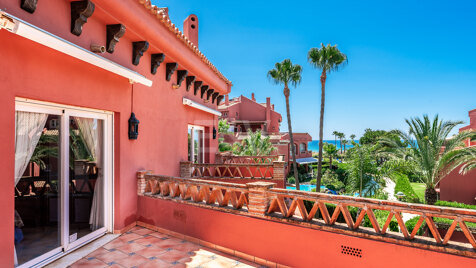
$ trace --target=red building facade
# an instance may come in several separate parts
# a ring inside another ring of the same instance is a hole
[[[190,158],[190,129],[197,129],[202,161],[213,162],[217,151],[217,141],[212,135],[218,119],[217,104],[230,92],[231,84],[198,49],[198,18],[194,15],[188,16],[183,32],[178,30],[168,17],[167,10],[153,6],[149,1],[96,1],[0,1],[0,53],[2,57],[0,77],[2,92],[0,117],[3,122],[0,165],[3,171],[0,194],[2,221],[0,225],[0,263],[2,267],[11,267],[16,263],[28,266],[42,262],[55,255],[70,251],[99,233],[120,231],[136,222],[137,200],[135,173],[141,168],[150,167],[172,176],[179,176],[179,162]],[[18,173],[21,161],[29,162],[35,155],[32,144],[41,144],[53,151],[44,161],[43,171]],[[47,234],[39,232],[42,228],[51,229],[52,236],[43,239],[43,249],[32,253],[28,248],[33,246],[30,237]],[[64,148],[73,147],[78,137],[82,136],[89,159],[82,160],[75,158],[76,148],[70,153]],[[129,139],[129,120],[132,111],[140,122],[137,140]],[[88,230],[95,210],[104,218],[98,226]],[[43,143],[45,133],[52,133],[53,142]]]
[[[230,126],[230,134],[223,135],[224,141],[230,143],[239,142],[246,138],[248,130],[254,131],[261,130],[264,135],[270,137],[270,140],[277,149],[276,153],[284,156],[284,160],[286,164],[286,173],[290,172],[289,168],[292,164],[292,158],[289,133],[280,131],[280,124],[282,120],[281,114],[274,110],[274,106],[268,96],[265,103],[261,103],[257,102],[253,92],[251,99],[242,95],[230,100],[227,94],[225,97],[225,102],[221,104],[218,108],[222,115],[219,119],[226,119]],[[308,148],[308,144],[312,141],[312,137],[307,133],[293,133],[293,135],[296,151],[296,159],[312,158],[312,153]]]
[[[450,201],[454,201],[463,203],[467,204],[476,205],[476,170],[470,171],[468,174],[464,175],[459,174],[459,169],[456,169],[442,180],[439,185],[440,195],[440,200]],[[460,131],[472,130],[476,130],[476,109],[469,111],[470,124],[460,129]],[[476,146],[476,142],[470,142],[469,140],[466,142],[466,146]]]

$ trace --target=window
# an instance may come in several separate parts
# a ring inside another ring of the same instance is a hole
[[[204,150],[204,128],[200,126],[189,125],[188,128],[188,160],[194,163],[204,163],[204,155],[205,157]]]
[[[306,153],[307,149],[306,151],[306,144],[305,143],[301,143],[300,146],[300,150],[301,154]]]

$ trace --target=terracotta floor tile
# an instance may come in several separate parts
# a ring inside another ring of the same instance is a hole
[[[140,235],[144,235],[149,234],[155,231],[149,229],[143,228],[139,228],[141,229],[130,230],[134,233]]]
[[[109,251],[101,247],[102,248],[99,248],[91,253],[84,258],[91,258],[99,256],[106,253],[109,253]]]
[[[174,248],[183,244],[181,240],[173,238],[172,238],[156,242],[154,245],[154,246],[166,249],[169,248]]]
[[[189,256],[179,260],[179,262],[184,264],[188,267],[196,267],[201,266],[201,265],[211,261],[210,257],[209,256],[199,255],[195,255],[193,256]]]
[[[130,234],[125,234],[120,236],[118,239],[125,241],[130,241],[142,238],[144,237],[141,235],[139,235],[135,233],[128,233]]]
[[[171,251],[167,251],[157,256],[158,259],[171,263],[173,262],[177,262],[182,259],[185,258],[189,257],[189,255],[185,252],[180,251],[176,250],[169,250]]]
[[[120,251],[116,250],[108,253],[103,254],[97,257],[96,258],[105,263],[117,262],[117,261],[122,259],[128,257],[128,255]]]
[[[234,267],[237,265],[236,261],[218,260],[216,259],[201,265],[201,267],[206,268],[229,268]]]
[[[154,247],[146,247],[143,249],[135,252],[135,253],[145,257],[147,258],[154,257],[158,256],[166,252],[166,250],[162,248]]]
[[[97,259],[87,260],[89,259],[82,259],[72,265],[71,268],[99,268],[106,267],[109,266],[105,263]]]
[[[120,260],[114,262],[124,267],[129,268],[136,266],[138,266],[142,264],[150,261],[149,259],[137,254],[131,256],[129,256]]]
[[[146,247],[137,243],[129,243],[127,244],[117,248],[116,249],[121,251],[127,254],[135,252],[143,249],[146,248]]]
[[[149,244],[153,245],[158,244],[163,242],[164,240],[161,239],[153,236],[148,236],[143,238],[135,240],[134,242],[145,246],[145,245],[149,245]]]
[[[119,239],[116,239],[103,246],[103,248],[107,249],[108,250],[114,249],[125,245],[127,244],[127,242]]]
[[[142,264],[137,267],[139,268],[166,268],[173,267],[171,264],[158,259],[156,260],[150,261]]]
[[[170,236],[162,233],[157,232],[153,232],[153,233],[148,234],[151,236],[153,236],[159,238],[170,238]]]
[[[188,242],[185,242],[173,247],[175,249],[181,251],[187,252],[199,250],[201,247],[199,245]]]

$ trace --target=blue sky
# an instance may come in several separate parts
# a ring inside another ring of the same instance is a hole
[[[424,0],[414,1],[351,1],[230,1],[162,0],[153,2],[162,7],[168,7],[171,19],[181,29],[184,18],[193,13],[198,16],[200,25],[199,40],[200,49],[234,84],[230,97],[242,95],[250,96],[253,91],[260,102],[269,96],[284,120],[280,130],[287,131],[285,111],[285,102],[281,87],[270,83],[266,75],[276,62],[288,58],[304,67],[302,83],[296,88],[291,89],[291,109],[293,132],[310,132],[314,139],[318,139],[318,128],[320,97],[319,71],[311,67],[307,61],[307,50],[323,43],[338,44],[339,49],[349,57],[348,65],[340,71],[329,75],[326,87],[326,105],[324,139],[333,139],[331,133],[335,130],[360,136],[366,128],[391,130],[396,128],[407,130],[403,119],[424,114],[433,115],[437,113],[445,119],[469,121],[468,111],[476,108],[476,21],[475,17],[476,1],[430,1]]]

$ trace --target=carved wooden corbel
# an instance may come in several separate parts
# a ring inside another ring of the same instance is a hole
[[[223,100],[224,96],[223,95],[219,95],[221,96],[217,97],[217,105],[220,105],[220,102]]]
[[[197,95],[198,91],[201,87],[203,83],[202,81],[195,81],[194,84],[194,95]]]
[[[166,80],[169,81],[170,81],[172,76],[178,68],[178,63],[167,63],[166,66]]]
[[[116,44],[118,43],[120,38],[124,36],[126,29],[125,25],[119,24],[116,24],[112,25],[108,25],[106,26],[107,32],[107,41],[106,48],[108,53],[113,53],[115,49]]]
[[[88,0],[84,1],[75,1],[71,2],[71,33],[77,36],[80,36],[82,32],[83,25],[86,23],[88,18],[91,17],[94,11],[95,7],[94,3]]]
[[[201,98],[203,98],[205,93],[209,88],[209,86],[205,85],[201,87]]]
[[[165,54],[160,53],[158,54],[152,54],[151,57],[151,72],[152,74],[156,74],[157,72],[157,70],[160,65],[165,59]]]
[[[188,71],[184,70],[178,70],[177,73],[177,86],[180,87],[182,83],[185,79],[188,73]]]
[[[26,11],[32,14],[34,13],[37,7],[37,4],[38,0],[21,0],[21,8]]]
[[[191,90],[190,89],[193,83],[195,82],[196,78],[195,76],[187,76],[186,79],[186,90],[187,92]]]
[[[219,94],[220,93],[216,92],[212,94],[212,103],[214,103],[217,98],[219,95]]]
[[[210,100],[210,98],[214,92],[214,89],[209,89],[206,94],[207,94],[207,95],[206,99],[209,100]]]
[[[133,56],[132,61],[133,65],[138,65],[140,61],[140,59],[147,50],[148,50],[149,44],[147,41],[140,41],[136,42],[133,42]]]

